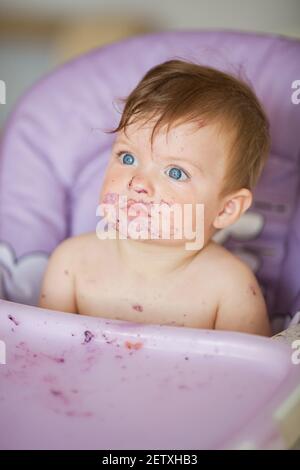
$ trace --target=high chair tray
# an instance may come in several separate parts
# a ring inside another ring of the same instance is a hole
[[[294,443],[300,433],[300,365],[292,364],[292,348],[272,339],[246,334],[134,323],[55,312],[0,300],[0,335],[2,354],[6,351],[6,364],[0,364],[0,449],[187,449],[256,448],[286,448]]]

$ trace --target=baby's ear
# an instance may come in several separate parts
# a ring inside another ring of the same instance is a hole
[[[218,229],[222,229],[231,225],[238,220],[245,211],[251,206],[253,197],[251,191],[245,188],[239,190],[226,196],[222,200],[221,205],[221,209],[217,216],[214,220],[213,224],[214,228]]]

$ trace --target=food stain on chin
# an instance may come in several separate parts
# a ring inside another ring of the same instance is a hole
[[[153,201],[145,202],[144,203],[143,199],[137,199],[130,198],[128,199],[126,195],[120,195],[119,193],[113,192],[106,192],[104,196],[102,202],[106,204],[114,204],[118,203],[120,198],[122,199],[122,198],[126,199],[127,204],[126,205],[128,209],[131,205],[140,204],[142,204],[146,206],[146,207],[150,207],[154,204],[160,205],[165,204],[169,206],[172,206],[174,202],[172,201],[170,202],[163,199],[162,199],[158,202]]]

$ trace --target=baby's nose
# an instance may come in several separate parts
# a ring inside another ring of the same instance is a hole
[[[153,188],[151,182],[146,178],[139,176],[134,176],[136,177],[132,177],[131,181],[129,183],[129,188],[139,194],[141,193],[152,194],[153,190]]]
[[[140,188],[139,190],[139,188],[135,188],[135,192],[139,193],[137,194],[142,193],[147,193],[147,192],[144,188]]]

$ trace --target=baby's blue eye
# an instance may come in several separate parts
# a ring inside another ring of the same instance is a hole
[[[126,165],[132,165],[134,161],[134,157],[130,154],[129,153],[125,153],[122,158],[122,162]]]
[[[183,180],[180,181],[182,181],[186,180],[188,177],[188,176],[184,171],[179,168],[175,167],[171,167],[169,172],[169,176],[174,179],[176,180],[180,180],[181,176],[185,176]]]

